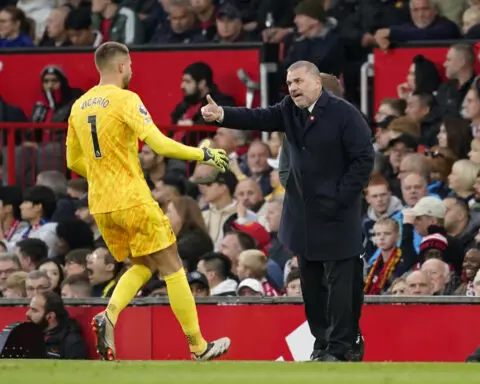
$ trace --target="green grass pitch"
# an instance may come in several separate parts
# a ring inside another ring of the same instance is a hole
[[[461,384],[480,383],[480,364],[422,363],[299,363],[271,362],[138,362],[127,361],[107,362],[96,361],[10,360],[0,360],[0,382],[7,384],[102,384],[106,383],[125,384],[200,384],[204,383],[247,384],[311,384],[418,384]]]

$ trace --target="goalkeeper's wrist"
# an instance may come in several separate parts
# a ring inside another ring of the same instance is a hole
[[[203,148],[195,148],[197,151],[197,156],[195,160],[198,161],[204,161],[205,159],[205,149]]]

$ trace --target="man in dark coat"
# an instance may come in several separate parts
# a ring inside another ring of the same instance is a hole
[[[368,182],[373,167],[374,153],[370,138],[370,130],[361,114],[349,103],[323,90],[319,69],[310,62],[300,61],[291,65],[287,72],[287,84],[290,95],[274,106],[256,109],[220,107],[208,96],[209,104],[202,108],[203,118],[208,122],[216,122],[228,127],[244,130],[284,131],[290,144],[291,172],[287,180],[284,207],[279,235],[281,242],[299,256],[302,286],[306,315],[311,331],[315,338],[312,360],[321,361],[339,361],[350,360],[350,350],[354,340],[362,303],[361,287],[363,283],[361,208],[362,202],[362,191]]]

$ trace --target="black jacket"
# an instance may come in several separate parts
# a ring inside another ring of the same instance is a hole
[[[77,321],[73,319],[69,319],[68,321],[47,332],[45,335],[45,344],[47,352],[47,358],[58,359],[88,359],[88,354],[86,344],[82,337],[80,327]]]
[[[253,109],[224,107],[224,119],[221,125],[240,130],[284,131],[290,144],[290,172],[286,185],[286,191],[279,236],[281,243],[301,256],[311,260],[339,260],[356,257],[363,252],[361,219],[362,201],[362,191],[368,182],[373,167],[374,153],[370,138],[370,130],[363,117],[351,104],[324,91],[316,103],[309,118],[304,115],[305,111],[295,106],[290,96],[285,97],[280,103],[270,107]]]
[[[455,80],[442,83],[438,89],[436,97],[437,104],[439,105],[440,111],[443,117],[453,117],[460,118],[461,116],[462,103],[475,78],[475,74],[465,83],[459,87],[458,81]]]

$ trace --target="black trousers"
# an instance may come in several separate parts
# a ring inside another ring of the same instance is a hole
[[[314,350],[324,350],[328,353],[338,358],[343,359],[354,344],[359,328],[359,323],[363,301],[363,261],[360,256],[348,259],[336,261],[311,261],[299,256],[299,262],[300,276],[306,316],[311,332],[315,339]]]

